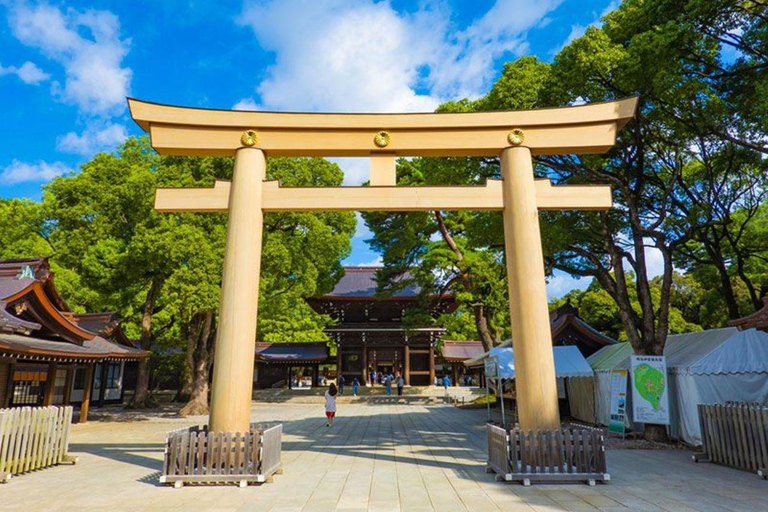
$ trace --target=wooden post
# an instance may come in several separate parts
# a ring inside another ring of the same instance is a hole
[[[337,370],[337,385],[338,385],[340,378],[342,374],[342,347],[340,342],[337,346],[337,358],[336,362]]]
[[[452,363],[451,368],[452,366],[452,375],[453,383],[452,383],[454,387],[458,386],[458,363]]]
[[[264,154],[259,148],[239,148],[236,153],[232,183],[229,198],[229,211],[227,239],[221,294],[220,313],[216,344],[211,395],[210,432],[249,432],[256,334],[263,221],[263,215],[261,207],[262,185],[266,175],[266,163]]]
[[[108,365],[108,361],[102,361],[101,364],[100,389],[98,403],[99,409],[104,407],[105,398],[107,387]]]
[[[406,344],[404,348],[404,373],[403,377],[404,379],[405,385],[410,385],[410,347]]]
[[[429,349],[429,386],[434,385],[435,377],[435,362],[434,357],[435,359],[434,345],[430,342]]]
[[[361,385],[365,386],[368,382],[368,350],[366,345],[362,345],[361,362],[362,372],[362,376]],[[370,384],[373,385],[373,383]]]
[[[62,405],[70,405],[71,399],[71,395],[73,380],[74,373],[75,371],[74,367],[68,367],[66,370],[66,375],[64,392],[63,401]]]
[[[43,406],[48,406],[53,405],[54,390],[57,367],[56,363],[51,363],[48,368],[48,373],[46,381],[44,393]]]
[[[515,355],[516,383],[520,427],[524,430],[554,430],[560,427],[554,360],[547,300],[542,248],[531,155],[527,147],[522,146],[503,149],[501,157],[504,205],[503,218],[513,346]]]
[[[86,367],[86,371],[85,378],[82,401],[80,410],[79,423],[86,423],[89,409],[94,378],[94,371],[95,363],[89,363]]]

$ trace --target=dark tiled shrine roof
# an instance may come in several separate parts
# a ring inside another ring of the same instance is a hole
[[[342,297],[355,298],[376,298],[377,285],[375,277],[376,273],[381,267],[365,266],[367,267],[344,267],[345,274],[330,293],[327,294],[323,297],[344,298]],[[421,290],[415,285],[410,285],[392,295],[395,298],[405,298],[416,297]]]
[[[615,344],[616,340],[600,332],[579,317],[576,308],[569,303],[565,303],[556,309],[550,312],[551,331],[554,340],[568,327],[572,327],[584,337],[598,347]]]
[[[329,357],[327,345],[324,343],[266,343],[258,342],[256,345],[256,357],[258,361],[272,363],[307,363],[305,362],[320,363],[325,362]]]
[[[462,362],[466,360],[482,356],[485,351],[481,341],[455,341],[445,340],[443,344],[441,352],[443,359],[449,362]]]
[[[36,323],[27,321],[14,316],[6,310],[6,303],[0,300],[0,332],[9,333],[28,334],[35,330],[40,329],[41,325]]]
[[[59,360],[81,360],[98,361],[110,359],[115,360],[137,360],[145,357],[149,354],[144,351],[116,344],[98,336],[84,342],[82,346],[66,342],[48,340],[15,334],[0,333],[0,354],[15,356],[23,356],[30,359]]]

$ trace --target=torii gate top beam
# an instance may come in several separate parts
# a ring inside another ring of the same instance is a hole
[[[466,113],[350,114],[257,112],[201,109],[157,104],[134,99],[128,100],[132,118],[150,134],[153,146],[161,155],[232,156],[242,146],[241,137],[246,130],[254,130],[258,139],[255,145],[269,156],[368,156],[379,153],[395,154],[399,156],[498,156],[503,149],[512,145],[525,145],[534,154],[585,154],[606,152],[614,143],[617,132],[634,114],[638,98],[632,97],[616,101],[569,107],[533,110]],[[521,135],[525,140],[515,139]]]

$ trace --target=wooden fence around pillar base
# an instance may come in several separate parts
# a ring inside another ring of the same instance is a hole
[[[692,459],[696,462],[712,462],[757,473],[764,478],[768,478],[768,406],[757,404],[732,403],[711,405],[699,404],[698,409],[702,441],[704,452],[695,454]]]
[[[250,432],[209,432],[207,427],[194,427],[174,431],[167,434],[163,467],[160,483],[173,483],[175,488],[181,487],[185,483],[237,483],[242,488],[253,482],[261,483],[270,482],[274,474],[281,474],[281,464],[282,423],[266,429],[252,424]]]
[[[0,409],[0,482],[7,482],[13,475],[17,475],[62,463],[75,463],[78,459],[68,454],[69,436],[73,410],[71,406],[62,407],[49,406],[45,407],[26,407],[7,409]]]
[[[597,481],[605,483],[610,480],[605,457],[605,436],[601,429],[586,427],[564,427],[558,430],[535,431],[525,431],[516,428],[508,429],[488,423],[487,428],[488,450],[488,472],[494,472],[499,480],[518,481],[527,486],[534,482],[585,482],[593,486]]]

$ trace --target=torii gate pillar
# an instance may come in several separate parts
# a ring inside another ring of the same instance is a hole
[[[554,430],[560,427],[554,359],[547,301],[544,265],[531,155],[529,148],[520,146],[503,149],[501,156],[501,167],[503,182],[503,219],[512,339],[515,359],[516,387],[519,421],[521,425]]]
[[[221,293],[220,312],[215,351],[209,427],[211,431],[249,432],[255,354],[254,345],[256,334],[263,224],[262,199],[262,185],[266,175],[265,154],[260,149],[246,147],[236,150],[233,179],[229,192],[229,212],[226,247]]]

